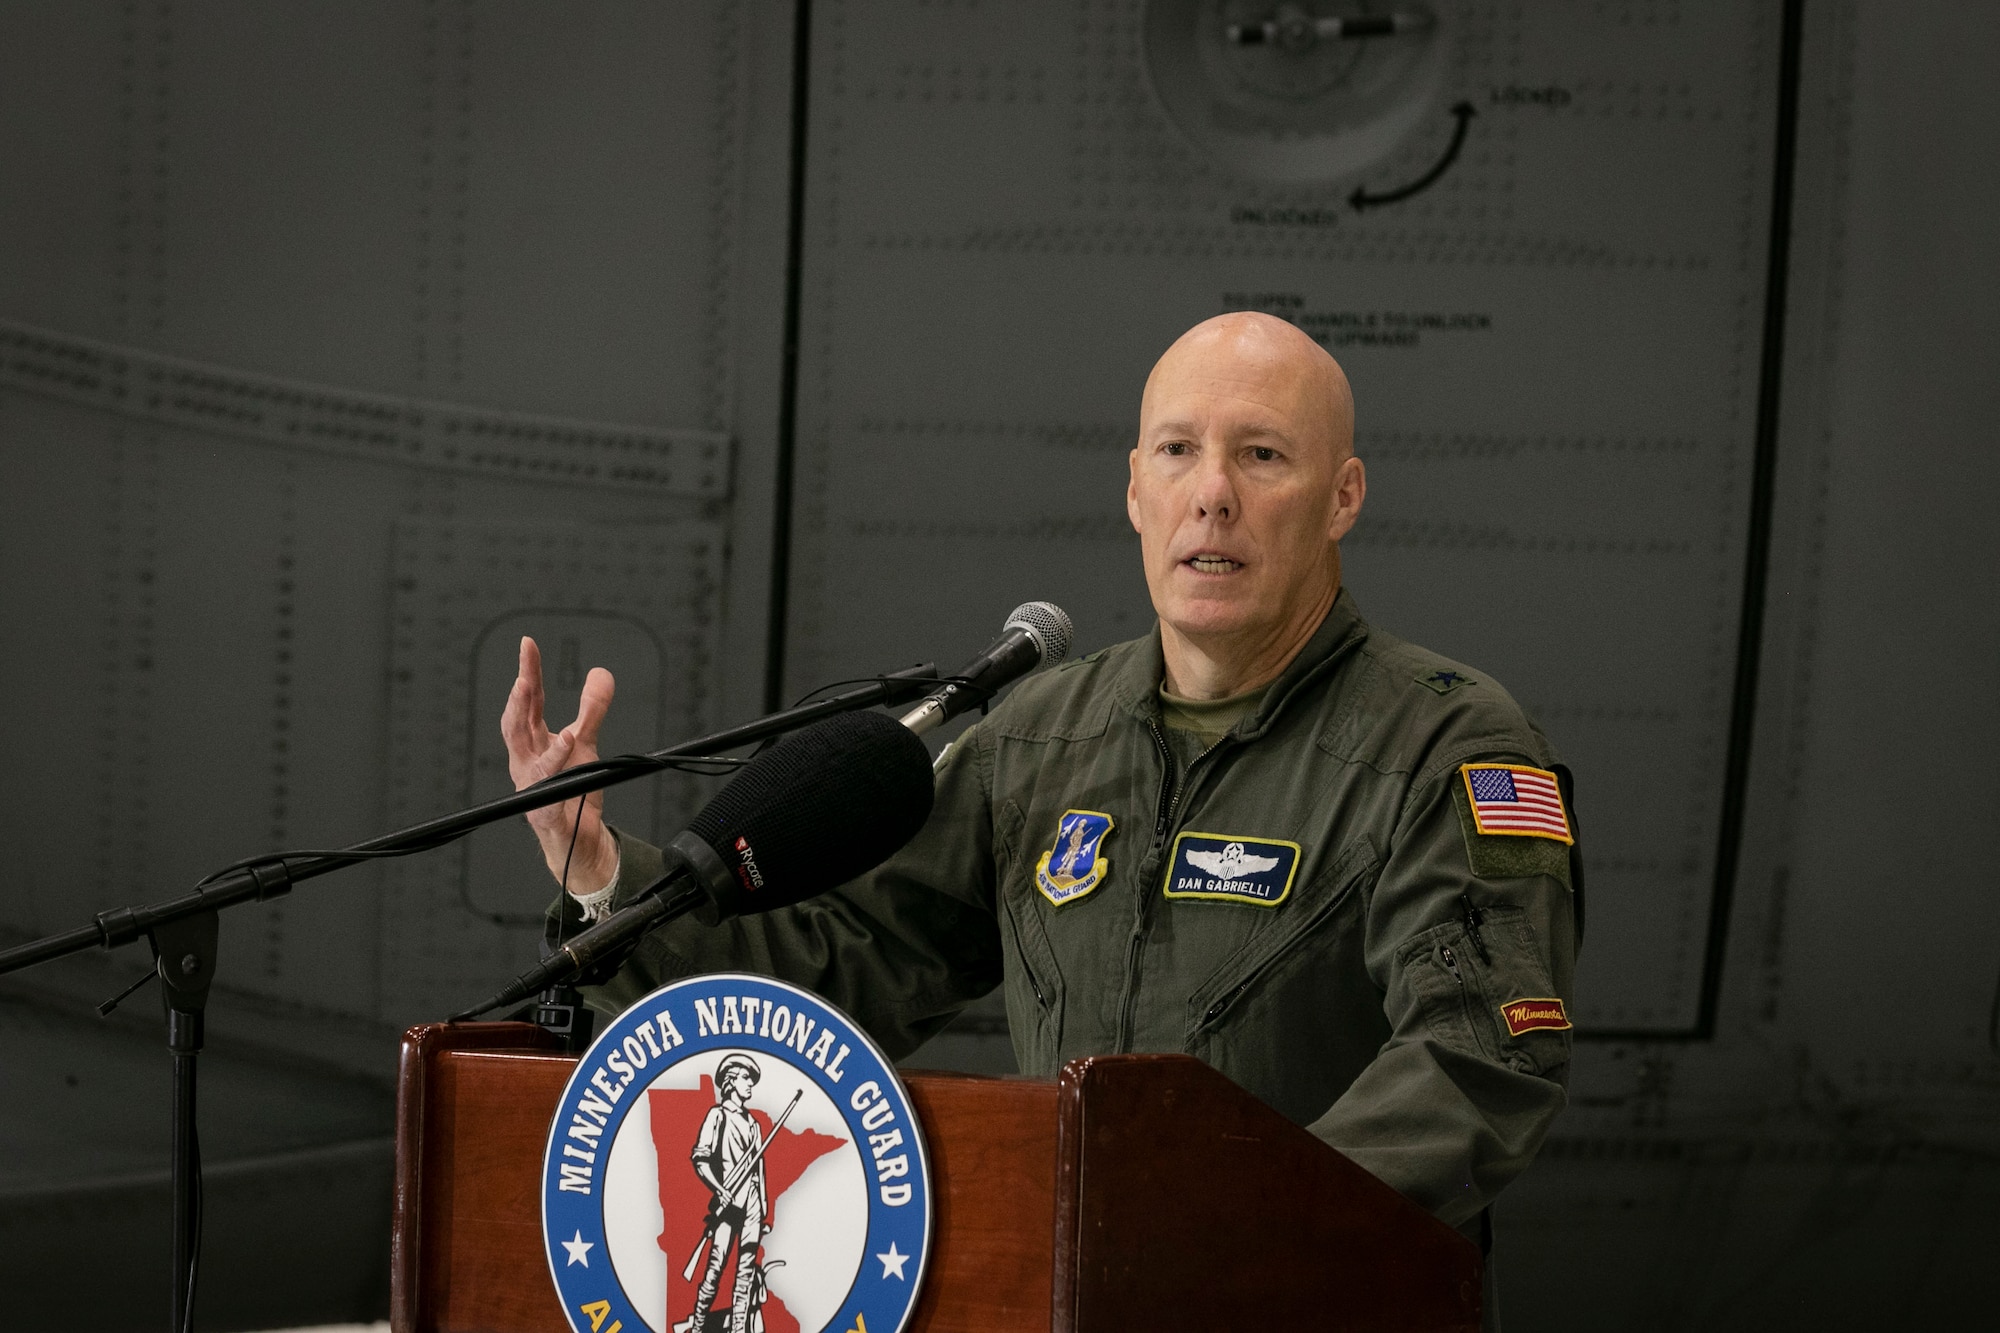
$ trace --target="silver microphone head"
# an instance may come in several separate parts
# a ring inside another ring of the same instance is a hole
[[[1040,649],[1040,669],[1062,662],[1068,655],[1072,639],[1072,624],[1068,615],[1060,608],[1046,601],[1024,603],[1009,614],[1002,631],[1018,626],[1027,630]]]

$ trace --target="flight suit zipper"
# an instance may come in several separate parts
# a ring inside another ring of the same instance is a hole
[[[1133,1037],[1134,1017],[1144,945],[1146,939],[1154,895],[1151,885],[1158,868],[1158,858],[1170,833],[1181,801],[1198,766],[1223,743],[1226,737],[1203,749],[1188,765],[1185,782],[1177,772],[1172,750],[1157,719],[1150,719],[1147,726],[1164,769],[1152,842],[1146,863],[1150,870],[1138,886],[1140,897],[1134,928],[1128,946],[1127,975],[1114,1048],[1118,1052],[1129,1051]]]
[[[1466,979],[1461,970],[1457,954],[1449,944],[1440,944],[1436,955],[1456,984],[1460,1001],[1461,1015],[1474,1042],[1496,1057],[1498,1053],[1490,1050],[1490,1044],[1481,1038],[1475,1015],[1475,997],[1466,984]],[[1480,952],[1484,954],[1484,944],[1473,939]]]
[[[1046,1012],[1048,1008],[1048,1001],[1032,967],[1028,964],[1026,951],[1022,943],[1018,924],[1013,920],[1011,910],[1008,914],[1009,927],[1014,936],[1014,946],[1017,957],[1021,960],[1020,969],[1023,976],[1028,980],[1030,988],[1039,1006]]]
[[[1303,941],[1311,937],[1326,919],[1339,910],[1357,884],[1363,880],[1373,864],[1371,860],[1356,872],[1345,877],[1308,917],[1300,918],[1295,927],[1272,950],[1225,992],[1210,1003],[1188,1034],[1191,1041],[1213,1025],[1233,1003],[1273,966],[1282,960]]]
[[[1205,1027],[1216,1020],[1227,1008],[1230,1003],[1248,987],[1251,982],[1247,979],[1238,984],[1209,1006],[1203,1015],[1200,1027]]]
[[[1152,850],[1156,852],[1165,833],[1178,799],[1175,764],[1170,747],[1158,722],[1149,721],[1149,731],[1163,766],[1163,777],[1157,807]]]

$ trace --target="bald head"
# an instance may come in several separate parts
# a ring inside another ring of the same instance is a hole
[[[1139,440],[1132,453],[1127,512],[1140,536],[1147,581],[1161,624],[1170,687],[1189,697],[1212,698],[1255,687],[1275,677],[1310,637],[1337,595],[1340,583],[1339,541],[1353,525],[1365,494],[1365,472],[1353,453],[1353,402],[1346,377],[1331,355],[1294,325],[1262,313],[1238,312],[1206,320],[1180,337],[1157,362],[1144,386]]]
[[[1195,376],[1220,383],[1229,380],[1288,389],[1290,413],[1301,444],[1317,444],[1327,449],[1335,464],[1353,455],[1354,409],[1350,386],[1342,368],[1325,349],[1293,323],[1261,312],[1246,311],[1221,314],[1195,325],[1176,340],[1161,357],[1147,378],[1141,409],[1142,422],[1159,393],[1173,391]]]

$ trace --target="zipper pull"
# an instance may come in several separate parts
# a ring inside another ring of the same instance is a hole
[[[1480,929],[1484,919],[1484,912],[1474,905],[1466,894],[1461,893],[1460,897],[1467,936],[1483,964],[1491,967],[1492,961],[1484,943]]]
[[[1440,958],[1457,983],[1462,987],[1464,983],[1458,967],[1455,953],[1449,945],[1442,945],[1440,949]]]
[[[1246,983],[1236,987],[1213,1003],[1204,1014],[1202,1022],[1206,1023],[1211,1022],[1219,1016],[1233,999],[1245,988]]]
[[[1163,765],[1164,775],[1156,810],[1156,819],[1153,837],[1155,845],[1163,839],[1169,826],[1179,780],[1178,767],[1172,751],[1157,720],[1148,723],[1151,736]]]

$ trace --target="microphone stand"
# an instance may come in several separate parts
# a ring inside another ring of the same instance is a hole
[[[94,947],[117,948],[146,936],[155,958],[155,970],[97,1008],[106,1015],[154,973],[161,978],[173,1072],[173,1285],[169,1333],[190,1333],[201,1224],[201,1167],[196,1122],[196,1059],[204,1043],[203,1016],[216,969],[220,911],[242,903],[267,900],[289,892],[295,884],[367,860],[432,850],[492,823],[698,759],[752,744],[838,713],[920,699],[938,684],[936,664],[922,664],[879,677],[861,686],[648,754],[618,757],[571,769],[517,792],[331,852],[253,860],[211,878],[180,898],[101,911],[92,923],[0,951],[0,975]]]

